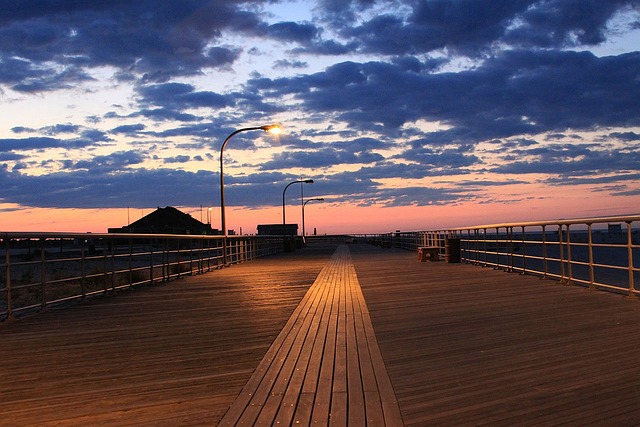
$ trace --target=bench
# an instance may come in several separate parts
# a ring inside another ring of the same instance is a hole
[[[439,252],[440,247],[434,246],[429,246],[425,247],[418,247],[418,259],[420,262],[424,262],[428,260],[433,262],[436,261],[440,261]]]

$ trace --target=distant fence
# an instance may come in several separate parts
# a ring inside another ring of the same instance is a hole
[[[225,265],[246,261],[284,251],[284,244],[282,236],[231,236],[226,239],[222,236],[188,235],[110,234],[24,233],[0,233],[0,321],[21,313],[45,309],[49,306],[61,304],[140,285],[157,283],[187,275],[200,274]]]
[[[399,232],[380,235],[360,235],[355,237],[368,240],[381,246],[396,247],[417,251],[418,247],[437,246],[441,255],[447,256],[447,250],[459,250],[461,261],[481,266],[555,279],[566,284],[576,284],[589,287],[627,293],[631,296],[639,296],[636,286],[640,279],[640,216],[617,216],[611,217],[519,223],[495,224],[443,230],[412,232]]]

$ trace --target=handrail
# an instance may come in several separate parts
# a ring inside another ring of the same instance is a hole
[[[140,285],[163,282],[187,275],[199,274],[231,264],[238,263],[284,251],[284,236],[237,236],[112,233],[2,232],[0,236],[0,321],[14,317],[22,313],[44,310],[51,306],[63,304]]]
[[[454,238],[460,241],[460,254],[462,262],[523,274],[532,274],[557,280],[561,283],[579,285],[592,289],[599,289],[625,293],[631,297],[640,296],[635,284],[640,274],[640,220],[640,214],[538,221],[501,223],[425,231],[388,233],[381,235],[359,236],[391,246],[414,250],[422,246],[438,246],[441,254],[447,256],[447,242]],[[617,228],[595,230],[593,226],[601,224],[617,224]]]
[[[500,223],[484,225],[478,225],[469,227],[451,228],[447,228],[448,231],[461,231],[487,228],[487,229],[511,227],[524,227],[548,225],[557,225],[592,224],[601,223],[624,222],[629,221],[633,222],[640,221],[640,214],[633,214],[635,215],[615,216],[592,217],[573,219],[562,219],[538,221],[522,222]]]

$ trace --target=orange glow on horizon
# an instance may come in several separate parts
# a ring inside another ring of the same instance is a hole
[[[415,231],[441,229],[509,222],[544,221],[548,220],[637,214],[639,195],[631,205],[629,198],[608,198],[605,204],[600,198],[584,198],[568,194],[561,204],[556,198],[526,200],[515,203],[471,203],[442,206],[403,206],[395,207],[373,206],[359,206],[326,202],[308,204],[305,208],[305,228],[309,236],[316,229],[318,234],[372,234],[399,231]],[[76,209],[24,208],[17,206],[0,206],[1,232],[53,232],[106,233],[108,228],[125,226],[152,212],[157,208]],[[226,215],[229,229],[238,233],[257,234],[257,224],[279,224],[282,219],[282,207],[255,208],[227,207]],[[213,228],[220,228],[220,207],[176,207],[203,223],[211,222]],[[301,233],[301,205],[291,204],[286,207],[287,223],[297,223]]]

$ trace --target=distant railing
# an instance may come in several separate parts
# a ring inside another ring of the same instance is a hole
[[[63,304],[144,284],[153,284],[166,281],[186,275],[200,274],[226,265],[246,261],[284,251],[283,237],[279,236],[229,236],[225,245],[223,236],[197,235],[104,234],[32,233],[0,233],[0,321],[22,313],[46,309],[50,306]]]
[[[391,246],[414,250],[426,246],[438,246],[441,255],[448,257],[448,250],[459,247],[460,260],[477,265],[559,280],[562,284],[577,284],[593,289],[597,288],[626,293],[630,296],[638,296],[640,292],[636,288],[640,275],[640,215],[518,223],[508,223],[418,232],[399,232],[382,235],[361,235],[357,237],[385,246]]]

